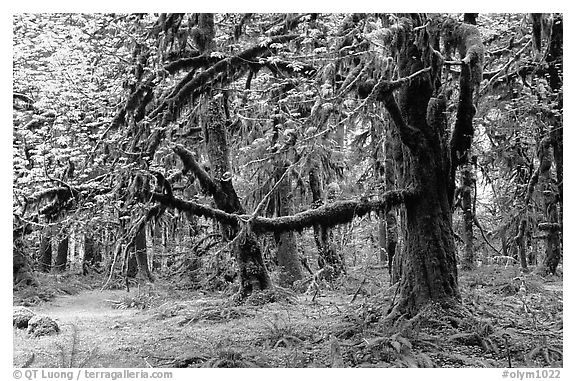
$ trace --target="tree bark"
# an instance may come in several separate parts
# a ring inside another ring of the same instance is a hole
[[[95,263],[95,249],[93,237],[85,233],[84,238],[84,249],[83,264],[87,265],[91,265]]]
[[[225,99],[210,99],[207,104],[206,117],[203,123],[205,142],[211,168],[211,177],[198,178],[210,190],[217,207],[224,212],[244,214],[245,210],[241,204],[232,183],[232,176],[226,131],[224,105]],[[239,238],[234,246],[234,255],[236,259],[239,271],[240,287],[239,296],[243,298],[248,296],[254,291],[263,290],[271,287],[270,277],[264,264],[261,249],[254,233],[250,232]],[[227,239],[234,239],[239,232],[238,226],[223,224],[223,236]]]
[[[527,257],[526,242],[525,238],[528,222],[526,217],[523,217],[520,222],[518,229],[518,233],[515,239],[517,245],[518,253],[518,257],[520,261],[521,267],[523,272],[528,272]]]
[[[464,250],[461,267],[464,270],[471,270],[475,267],[474,260],[474,248],[473,243],[474,237],[473,232],[474,218],[472,200],[472,192],[474,184],[474,178],[472,172],[471,166],[468,162],[462,169],[462,185],[461,189],[462,199],[462,206],[464,225],[464,232],[463,236],[464,244]]]
[[[138,273],[138,264],[135,253],[135,248],[131,248],[128,257],[128,261],[126,273],[126,277],[131,278],[136,278],[136,277]]]
[[[277,258],[279,269],[279,284],[283,287],[291,287],[295,281],[302,279],[303,275],[298,253],[294,231],[288,231],[279,234]],[[281,177],[288,168],[287,162],[282,165],[277,167],[278,171],[276,177],[277,181],[281,181],[277,189],[278,195],[278,216],[292,215],[294,210],[293,203],[293,197],[290,176],[286,175],[282,181]]]
[[[419,48],[414,39],[411,27],[403,23],[402,28],[408,37],[399,52],[398,67],[400,76],[405,78],[427,67],[432,68],[428,77],[417,77],[399,90],[398,104],[391,93],[384,94],[384,103],[404,145],[408,148],[411,160],[410,174],[418,193],[406,203],[406,223],[407,233],[406,250],[402,258],[398,303],[390,310],[389,319],[402,315],[414,316],[424,307],[434,302],[446,307],[461,303],[457,280],[456,251],[452,220],[456,168],[464,162],[470,148],[474,131],[472,122],[475,110],[472,100],[473,90],[470,63],[462,64],[460,79],[460,92],[455,126],[449,143],[446,114],[446,101],[443,96],[433,97],[435,80],[439,74],[436,55],[429,47]]]
[[[345,272],[345,267],[341,256],[339,256],[336,247],[333,242],[333,234],[330,228],[322,224],[314,224],[314,239],[319,252],[318,262],[320,269],[330,265],[331,269],[328,273],[327,279],[336,279],[341,273]],[[313,204],[313,208],[317,208],[323,204],[323,195],[318,163],[317,163],[309,170],[309,181]]]
[[[39,270],[43,272],[50,272],[52,265],[52,245],[50,232],[46,231],[43,235],[40,243],[39,254]]]
[[[477,23],[476,18],[477,20],[478,14],[479,13],[465,13],[464,16],[464,22],[469,24],[476,25]]]
[[[24,254],[24,245],[21,238],[15,238],[13,241],[13,286],[37,286],[38,284],[33,274],[32,268],[29,261],[28,257]]]
[[[389,127],[386,132],[385,147],[384,176],[385,174],[385,190],[389,191],[397,188],[395,165],[395,157],[397,154],[397,150],[401,150],[400,143],[397,138],[393,133],[392,128]],[[398,227],[396,211],[392,209],[385,214],[386,230],[385,240],[387,256],[387,261],[389,274],[392,280],[393,259],[397,252],[398,240]]]
[[[68,237],[64,237],[66,238],[61,239],[58,245],[57,252],[53,268],[55,272],[63,272],[67,269],[68,253],[69,246]]]
[[[539,146],[540,170],[540,183],[542,188],[544,212],[547,222],[552,225],[558,225],[557,192],[554,188],[553,180],[551,176],[551,169],[553,157],[551,143],[551,139],[543,139]],[[542,264],[536,272],[542,275],[555,274],[561,257],[560,244],[559,229],[546,229],[546,254]]]
[[[138,232],[135,238],[135,253],[136,263],[138,268],[138,272],[142,278],[150,282],[154,281],[149,269],[147,252],[146,231],[145,225]]]
[[[536,55],[540,54],[542,47],[542,13],[531,13],[532,25],[532,43],[534,52]]]

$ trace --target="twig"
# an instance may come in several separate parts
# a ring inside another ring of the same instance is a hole
[[[474,222],[475,224],[479,229],[483,238],[488,245],[499,255],[502,256],[502,253],[495,248],[489,241],[485,235],[485,233],[476,216],[474,216]]]
[[[354,302],[358,295],[362,287],[366,281],[366,277],[365,276],[361,283],[358,287],[354,295],[353,296],[352,301],[351,299],[350,304]]]

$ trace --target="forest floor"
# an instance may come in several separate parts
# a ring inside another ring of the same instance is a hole
[[[247,367],[347,367],[358,366],[395,367],[562,367],[563,318],[562,277],[542,278],[532,274],[523,274],[516,268],[493,265],[460,274],[460,286],[466,315],[448,316],[431,309],[415,320],[399,320],[393,326],[381,319],[394,299],[396,287],[389,287],[387,269],[351,269],[341,282],[339,288],[325,289],[316,294],[294,294],[293,298],[261,305],[232,303],[230,296],[222,293],[206,293],[184,289],[161,278],[151,287],[100,291],[102,279],[77,275],[40,277],[41,288],[14,291],[14,305],[25,305],[37,314],[48,315],[57,321],[62,331],[57,335],[35,338],[16,328],[13,333],[13,364],[18,367],[31,362],[31,367]]]

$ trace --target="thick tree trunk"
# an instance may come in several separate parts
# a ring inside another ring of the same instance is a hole
[[[295,281],[302,279],[303,275],[298,253],[294,231],[283,232],[279,236],[277,257],[279,269],[279,282],[281,287],[291,287]],[[289,175],[286,175],[277,188],[278,196],[278,215],[283,216],[292,215],[294,210],[293,203],[293,197],[291,183]],[[278,181],[289,166],[286,164],[278,167],[277,181]]]
[[[40,244],[39,253],[39,270],[43,272],[50,272],[52,265],[52,247],[51,236],[49,232],[45,232],[42,237]]]
[[[318,224],[313,226],[315,242],[319,252],[318,263],[320,268],[324,268],[326,266],[330,266],[332,270],[328,274],[327,279],[336,279],[341,273],[345,272],[345,266],[342,257],[338,255],[336,247],[333,242],[333,235],[331,229],[325,226]],[[323,204],[322,189],[318,165],[314,165],[309,172],[309,180],[312,197],[313,205],[315,209]]]
[[[399,53],[398,66],[400,77],[406,77],[426,67],[431,67],[429,75],[411,81],[398,92],[398,104],[391,93],[384,93],[383,100],[404,145],[410,150],[410,176],[418,194],[406,201],[406,225],[407,231],[406,248],[401,259],[401,271],[398,302],[390,311],[389,318],[395,318],[401,315],[414,316],[424,307],[432,303],[438,303],[444,307],[454,306],[460,303],[457,278],[456,253],[452,220],[456,168],[464,162],[468,154],[474,133],[473,120],[475,109],[472,102],[473,88],[470,64],[464,64],[461,68],[459,101],[454,129],[449,141],[446,114],[446,99],[441,95],[433,99],[435,81],[439,73],[434,69],[437,57],[429,48],[420,49],[413,39],[407,39]],[[410,25],[401,26],[412,33]],[[474,47],[480,50],[484,47]]]
[[[475,267],[474,260],[474,250],[473,243],[474,237],[473,232],[474,218],[472,200],[472,193],[474,182],[472,171],[470,164],[466,164],[462,169],[462,185],[461,189],[462,199],[462,206],[464,225],[464,232],[463,236],[464,244],[464,252],[462,258],[461,268],[464,270],[471,270]]]
[[[54,268],[53,268],[55,272],[64,272],[67,267],[69,243],[68,241],[69,237],[65,237],[58,243],[57,253],[54,264]]]
[[[423,191],[410,202],[406,203],[407,225],[408,234],[405,253],[402,259],[399,302],[395,307],[396,311],[413,316],[423,307],[432,301],[443,303],[450,305],[459,299],[459,294],[457,281],[456,252],[452,227],[452,212],[447,195],[448,193],[442,178],[429,175],[436,172],[432,159],[418,158],[413,164],[421,183]]]

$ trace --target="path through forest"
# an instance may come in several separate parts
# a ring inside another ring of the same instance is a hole
[[[73,295],[58,294],[50,300],[28,307],[36,313],[50,316],[58,322],[62,330],[59,335],[36,338],[30,336],[23,330],[14,329],[14,366],[22,366],[34,355],[33,367],[190,367],[201,366],[224,367],[328,367],[338,363],[348,366],[507,367],[509,361],[515,366],[562,366],[562,279],[522,275],[517,268],[492,267],[472,272],[463,272],[460,282],[464,305],[470,314],[456,322],[431,313],[416,326],[395,327],[391,330],[380,324],[379,320],[394,298],[395,288],[382,283],[384,269],[372,269],[368,274],[362,273],[368,279],[364,284],[360,274],[348,274],[344,282],[348,287],[335,290],[324,289],[319,293],[291,294],[292,298],[263,304],[254,303],[234,304],[230,296],[222,293],[205,293],[178,288],[172,283],[159,280],[153,288],[100,291],[95,283],[92,289],[81,288]],[[15,292],[15,305],[23,305],[22,301]],[[59,284],[73,284],[75,279],[68,279]]]

